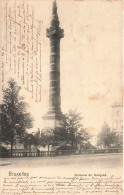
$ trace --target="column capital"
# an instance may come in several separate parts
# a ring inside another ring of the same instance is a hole
[[[53,1],[52,16],[50,26],[50,28],[47,28],[46,31],[46,36],[51,39],[53,38],[60,39],[64,37],[64,30],[59,27],[59,20],[57,10],[57,6],[56,1]]]
[[[51,39],[53,38],[60,39],[64,37],[64,29],[59,28],[61,27],[56,28],[50,27],[51,28],[47,28],[46,31],[46,36]]]

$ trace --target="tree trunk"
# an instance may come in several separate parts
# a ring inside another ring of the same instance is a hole
[[[13,147],[13,140],[11,143],[11,155],[12,157]]]
[[[72,151],[73,149],[73,142],[72,140],[71,147],[72,145]]]

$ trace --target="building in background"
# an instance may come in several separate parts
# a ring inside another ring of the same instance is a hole
[[[115,102],[114,104],[113,102],[112,109],[112,129],[119,134],[122,134],[123,132],[123,103],[121,102]]]

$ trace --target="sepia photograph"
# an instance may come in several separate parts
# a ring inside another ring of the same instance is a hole
[[[49,195],[91,195],[123,195],[123,84],[123,4],[122,0],[0,0],[0,73],[1,77],[0,84],[0,194],[3,195]]]

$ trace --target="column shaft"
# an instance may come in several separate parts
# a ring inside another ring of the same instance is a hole
[[[49,111],[55,113],[61,112],[60,89],[60,39],[52,38],[50,40],[50,78],[49,95]]]

